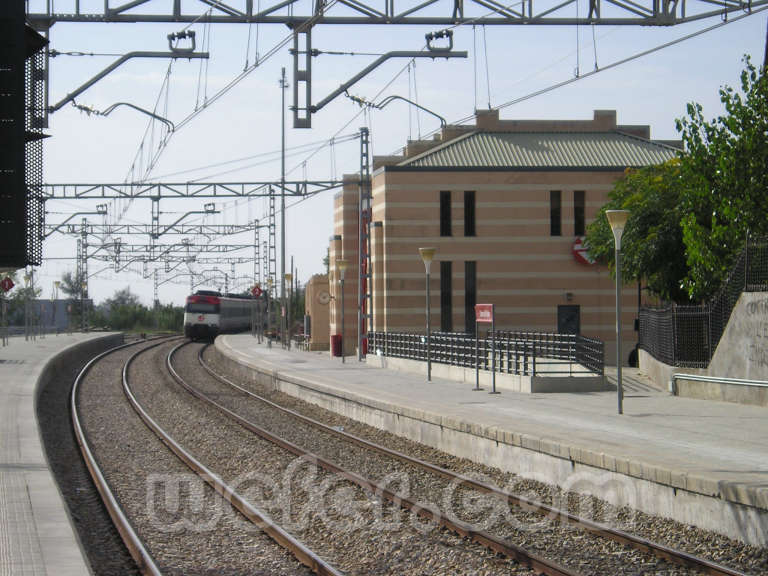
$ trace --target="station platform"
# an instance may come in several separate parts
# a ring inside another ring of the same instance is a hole
[[[327,352],[285,351],[278,342],[269,348],[250,335],[223,335],[216,339],[216,350],[261,381],[284,392],[371,425],[451,453],[530,478],[601,497],[618,506],[624,505],[717,532],[753,545],[768,547],[768,410],[762,407],[677,397],[654,388],[636,368],[624,368],[624,415],[617,414],[617,391],[592,392],[536,393],[473,391],[470,384],[435,378],[428,384],[424,375],[372,367],[354,357],[330,358]],[[606,377],[615,383],[616,369],[607,368]]]
[[[37,336],[35,340],[25,340],[23,336],[10,338],[8,346],[0,347],[0,574],[17,576],[40,575],[80,576],[91,574],[43,449],[35,406],[38,384],[47,364],[58,355],[84,342],[104,337],[104,333],[69,334]]]

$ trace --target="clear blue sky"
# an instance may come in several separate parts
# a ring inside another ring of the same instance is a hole
[[[467,60],[419,61],[408,73],[403,60],[390,60],[349,91],[369,99],[394,93],[415,100],[453,122],[471,115],[475,107],[497,106],[574,76],[577,65],[582,74],[659,45],[716,23],[716,19],[670,28],[517,26],[455,29],[454,47],[471,53]],[[650,124],[653,138],[676,139],[674,119],[684,115],[686,102],[700,101],[708,118],[721,113],[717,91],[724,83],[737,87],[743,54],[750,54],[757,65],[763,63],[767,11],[502,110],[502,118],[591,119],[593,109],[616,109],[620,124]],[[173,136],[148,180],[174,182],[201,179],[216,181],[279,180],[279,156],[206,169],[199,167],[280,150],[280,67],[288,69],[288,83],[293,84],[291,58],[285,47]],[[45,148],[45,182],[120,183],[127,177],[145,132],[148,118],[124,107],[105,117],[89,116],[69,106],[52,115]],[[358,170],[360,145],[355,141],[309,152],[291,153],[293,147],[356,132],[362,125],[370,126],[374,154],[388,154],[402,147],[408,139],[428,134],[439,126],[435,119],[397,102],[366,117],[351,101],[341,96],[314,116],[312,130],[295,130],[287,114],[288,178],[323,180]],[[200,61],[173,63],[167,107],[163,96],[162,114],[177,123],[244,69],[250,28],[249,64],[254,60],[258,32],[258,51],[264,55],[289,33],[284,26],[215,25],[208,30],[195,25],[199,47],[206,33],[211,58],[201,73]],[[181,29],[182,25],[86,24],[56,23],[51,32],[52,49],[115,54],[138,50],[167,50],[167,34]],[[328,193],[290,208],[287,214],[287,255],[295,257],[301,281],[323,270],[322,261],[332,227],[332,194]],[[165,60],[136,60],[126,64],[80,96],[77,102],[101,109],[121,100],[152,110],[169,66]],[[321,50],[366,53],[422,49],[428,28],[320,26],[313,31],[313,46]],[[57,102],[114,60],[110,57],[60,57],[52,59],[51,102]],[[323,55],[313,60],[313,102],[317,102],[371,61],[373,56]],[[127,285],[147,304],[152,300],[153,282],[136,274],[103,271],[88,282],[97,303]],[[265,216],[266,201],[217,201],[221,214],[207,218],[213,223],[242,223]],[[110,222],[123,213],[121,222],[150,222],[150,201],[110,205]],[[48,297],[54,280],[76,267],[74,261],[50,260],[39,269],[38,279]],[[60,222],[70,212],[94,209],[96,202],[48,202],[48,223]],[[161,223],[171,223],[185,211],[200,210],[204,201],[162,201]],[[76,240],[54,235],[44,245],[44,257],[74,256]],[[180,304],[188,290],[187,279],[180,284],[163,284],[159,300]],[[222,242],[250,243],[251,233]],[[252,274],[252,264],[238,266],[237,274]],[[107,266],[101,262],[90,262],[91,274]],[[145,237],[125,238],[123,242],[146,243]]]

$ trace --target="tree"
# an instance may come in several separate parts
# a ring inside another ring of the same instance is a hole
[[[604,212],[611,209],[625,209],[630,211],[630,217],[622,242],[622,275],[625,281],[645,281],[649,290],[663,299],[681,302],[688,301],[688,295],[683,286],[683,281],[687,273],[687,267],[681,225],[681,200],[684,190],[679,159],[638,169],[628,169],[609,194],[609,201],[601,209],[596,218],[588,227],[587,240],[591,254],[597,261],[614,269],[614,240]]]
[[[613,237],[603,214],[606,209],[623,208],[631,211],[622,245],[624,260],[623,271],[626,279],[645,279],[649,288],[663,299],[677,302],[706,300],[717,292],[743,246],[747,235],[768,236],[768,127],[768,79],[745,58],[745,68],[741,73],[741,92],[726,86],[719,91],[726,113],[711,122],[704,120],[702,107],[694,102],[687,106],[688,117],[676,121],[685,147],[678,161],[629,171],[616,184],[609,201],[589,228],[587,238],[592,253],[600,262],[613,266]]]
[[[74,298],[79,298],[81,285],[79,279],[71,272],[66,272],[62,277],[60,283],[59,288],[64,295],[71,299]]]
[[[106,320],[110,326],[115,329],[128,329],[148,327],[152,325],[152,315],[148,309],[141,304],[137,295],[131,293],[130,288],[127,287],[116,292],[113,297],[106,300],[102,306],[105,312]]]
[[[694,102],[687,106],[688,117],[677,120],[677,127],[682,136],[686,153],[682,158],[681,175],[686,184],[683,205],[682,232],[687,254],[688,273],[683,283],[692,299],[701,300],[711,296],[717,291],[743,246],[747,234],[762,236],[768,234],[768,114],[768,78],[753,66],[749,57],[744,56],[745,68],[741,74],[741,93],[727,86],[720,89],[720,98],[726,113],[709,122],[704,119],[702,107]]]

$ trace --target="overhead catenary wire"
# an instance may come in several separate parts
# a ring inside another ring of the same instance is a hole
[[[302,31],[313,26],[321,16],[318,14],[298,25],[294,31],[287,35],[275,45],[261,58],[239,74],[212,96],[206,99],[204,104],[187,115],[186,117],[176,124],[176,130],[172,133],[166,135],[152,159],[149,166],[142,179],[143,182],[148,178],[158,161],[171,138],[200,114],[207,109],[236,86],[251,73],[276,54],[293,39],[293,34],[297,31]],[[337,0],[331,0],[326,7],[326,10],[336,4]]]

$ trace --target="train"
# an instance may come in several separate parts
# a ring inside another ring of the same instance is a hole
[[[246,296],[227,294],[222,295],[219,291],[200,290],[186,298],[184,313],[184,336],[193,340],[202,339],[213,339],[219,334],[245,331],[250,329],[253,311],[258,300],[250,296]]]

